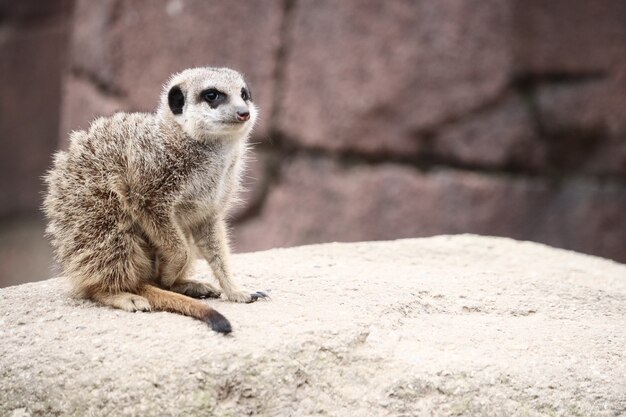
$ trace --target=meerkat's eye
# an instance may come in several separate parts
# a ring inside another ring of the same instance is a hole
[[[241,91],[241,96],[244,101],[246,101],[251,100],[251,96],[249,91],[244,87]]]
[[[211,108],[216,108],[222,104],[227,101],[227,95],[224,93],[214,88],[210,88],[201,92],[200,99],[208,103]]]
[[[208,90],[203,93],[203,99],[208,102],[211,103],[218,101],[224,94],[219,92],[219,91],[212,89]]]

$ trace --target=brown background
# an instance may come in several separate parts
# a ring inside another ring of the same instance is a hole
[[[171,73],[196,65],[231,66],[247,74],[263,119],[254,134],[255,155],[246,178],[246,203],[234,213],[233,246],[238,252],[318,242],[388,239],[468,232],[515,237],[626,261],[626,3],[622,0],[417,0],[411,1],[317,0],[269,0],[230,2],[194,0],[0,1],[0,141],[0,286],[50,277],[50,251],[42,236],[43,222],[38,211],[42,188],[40,179],[56,146],[66,146],[67,131],[87,127],[92,118],[119,110],[154,110],[161,85]]]

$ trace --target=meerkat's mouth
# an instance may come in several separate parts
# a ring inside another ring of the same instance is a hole
[[[233,120],[226,120],[221,122],[222,125],[233,128],[240,128],[246,125],[246,121],[236,120],[237,119]]]
[[[226,134],[238,133],[244,131],[247,125],[248,124],[240,122],[232,121],[225,121],[220,123],[219,130]]]

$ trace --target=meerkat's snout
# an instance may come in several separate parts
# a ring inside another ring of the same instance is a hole
[[[250,113],[247,107],[241,107],[236,109],[237,119],[240,122],[244,122],[249,120],[250,118]]]

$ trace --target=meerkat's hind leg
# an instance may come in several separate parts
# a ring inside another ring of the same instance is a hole
[[[219,298],[221,295],[221,291],[208,282],[187,278],[185,274],[172,283],[168,283],[163,278],[163,271],[165,264],[162,253],[156,252],[154,258],[155,281],[159,283],[159,285],[171,291],[194,298]]]
[[[111,293],[103,292],[97,292],[91,296],[92,299],[104,305],[120,309],[131,312],[141,311],[146,312],[151,310],[151,306],[148,300],[142,296],[128,292]]]
[[[219,298],[221,295],[221,291],[209,283],[203,281],[188,279],[176,281],[169,289],[174,292],[196,298]]]

